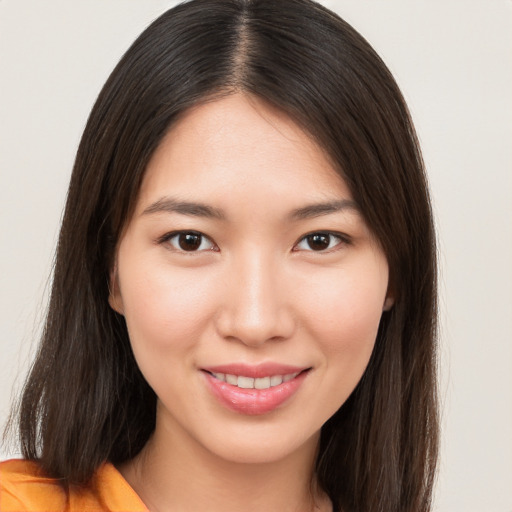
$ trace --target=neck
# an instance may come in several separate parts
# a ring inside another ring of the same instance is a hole
[[[192,438],[173,435],[158,427],[153,436],[138,456],[119,468],[124,477],[134,489],[151,512],[162,512],[166,510],[224,512],[240,511],[251,512],[321,512],[331,510],[328,498],[318,490],[315,484],[313,470],[318,440],[317,436],[297,451],[283,459],[261,463],[248,463],[228,461],[209,452]]]

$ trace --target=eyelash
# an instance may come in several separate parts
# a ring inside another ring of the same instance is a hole
[[[350,244],[352,242],[348,236],[341,233],[329,231],[315,231],[302,236],[296,243],[293,250],[296,251],[295,247],[297,247],[302,243],[307,243],[308,238],[315,237],[329,237],[329,242],[328,247],[320,250],[316,251],[310,248],[312,250],[307,250],[307,252],[313,252],[322,254],[326,254],[334,252],[341,249],[342,247]],[[331,246],[332,238],[338,239],[338,241],[335,245]]]
[[[158,239],[156,243],[163,244],[169,244],[177,252],[187,254],[208,251],[217,252],[220,250],[211,239],[202,233],[194,230],[183,230],[167,233]],[[308,252],[326,254],[334,252],[342,248],[337,246],[349,245],[351,241],[349,237],[341,233],[328,231],[314,231],[303,236],[294,244],[293,251],[297,252],[301,249],[295,249],[302,243],[308,243],[308,237],[311,243],[311,237],[329,237],[329,242],[327,247],[316,251],[312,249],[302,249]],[[188,250],[174,246],[170,241],[177,237],[189,235],[197,237],[201,240],[196,250]],[[212,247],[200,249],[204,241],[208,241]],[[332,238],[338,239],[337,243],[331,247]]]
[[[202,233],[197,231],[191,230],[183,230],[181,231],[176,231],[168,233],[159,238],[157,241],[160,244],[167,244],[171,245],[172,249],[176,251],[184,254],[189,253],[208,251],[218,252],[218,248],[211,239]],[[201,241],[199,246],[199,250],[195,250],[187,251],[186,249],[175,247],[171,242],[172,239],[182,236],[186,236],[189,235],[199,237]],[[209,241],[213,248],[205,249],[200,249],[201,246],[205,240]]]

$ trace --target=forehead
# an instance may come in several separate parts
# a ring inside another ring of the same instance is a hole
[[[283,112],[252,96],[234,94],[223,98],[201,104],[187,111],[166,135],[150,161],[141,187],[139,208],[165,194],[187,198],[191,195],[209,201],[239,199],[244,203],[266,198],[267,202],[286,200],[300,202],[308,202],[341,198],[348,199],[352,196],[348,188],[323,149]]]

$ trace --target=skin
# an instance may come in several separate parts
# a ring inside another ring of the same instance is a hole
[[[191,109],[172,127],[150,161],[142,184],[135,211],[120,240],[112,276],[110,305],[125,317],[136,360],[159,399],[155,433],[139,456],[119,469],[151,510],[268,511],[330,510],[329,500],[315,488],[313,469],[321,426],[346,400],[362,376],[372,352],[382,311],[392,306],[393,299],[388,293],[388,266],[385,257],[353,201],[349,190],[321,148],[283,113],[250,96],[235,94]],[[206,383],[204,366],[243,362],[252,365],[264,362],[276,362],[310,369],[296,393],[276,409],[264,414],[250,415],[230,410],[215,398]],[[183,250],[174,231],[203,233],[198,250]],[[200,203],[214,210],[213,217],[202,210],[174,212],[177,201]],[[333,211],[303,210],[301,215],[292,215],[305,206],[343,201],[343,208]],[[304,236],[320,231],[329,247],[320,250]]]

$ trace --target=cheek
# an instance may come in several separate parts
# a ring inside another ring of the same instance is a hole
[[[323,352],[329,366],[338,365],[343,367],[343,375],[360,377],[365,369],[372,352],[377,334],[387,287],[387,276],[386,269],[375,265],[364,271],[347,270],[317,276],[316,293],[310,295],[303,317],[307,323],[311,335]]]
[[[160,265],[155,261],[153,265],[133,266],[126,282],[120,282],[125,318],[134,356],[141,371],[147,381],[159,397],[170,397],[175,402],[192,393],[186,386],[187,371],[194,368],[194,354],[202,338],[215,303],[214,293],[215,289],[211,279],[202,278],[197,275],[197,270],[175,272],[170,265]]]
[[[185,350],[193,345],[197,339],[211,313],[215,302],[213,281],[205,276],[199,276],[197,270],[175,272],[170,265],[160,265],[156,263],[142,266],[133,265],[131,269],[125,269],[131,277],[120,284],[126,322],[134,350],[139,346],[145,346],[157,351],[178,350]]]

